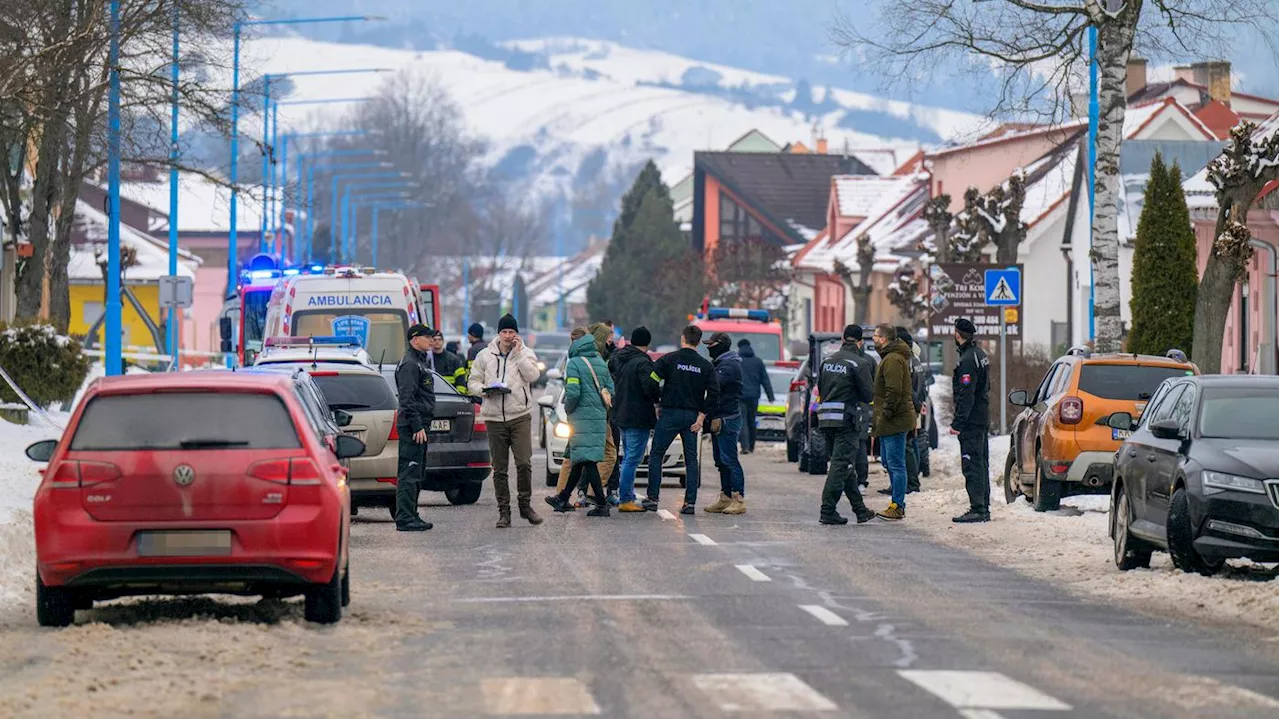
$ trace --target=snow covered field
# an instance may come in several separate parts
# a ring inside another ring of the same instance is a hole
[[[943,429],[939,448],[931,454],[932,476],[922,480],[923,492],[908,497],[908,524],[940,540],[979,555],[995,563],[1053,583],[1074,594],[1104,598],[1132,610],[1201,621],[1243,622],[1274,631],[1280,616],[1277,607],[1278,582],[1273,574],[1261,576],[1247,568],[1234,568],[1210,578],[1174,569],[1167,553],[1155,552],[1150,569],[1122,572],[1114,566],[1112,542],[1109,536],[1109,498],[1105,496],[1066,497],[1059,512],[1037,514],[1024,498],[1007,505],[998,481],[1008,450],[1008,437],[991,439],[992,484],[991,523],[956,526],[950,518],[967,510],[968,502],[960,469],[958,441]],[[942,377],[933,389],[940,420],[950,416],[950,387]]]

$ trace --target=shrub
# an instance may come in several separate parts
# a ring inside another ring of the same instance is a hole
[[[87,377],[93,361],[84,354],[79,340],[58,334],[52,326],[41,324],[26,324],[8,325],[0,324],[0,365],[31,400],[41,407],[72,400]],[[0,381],[0,399],[6,402],[20,402],[19,398],[4,381]]]

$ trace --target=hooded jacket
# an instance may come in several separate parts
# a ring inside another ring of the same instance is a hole
[[[484,397],[479,417],[485,421],[500,422],[512,421],[531,414],[533,401],[530,385],[540,377],[535,352],[526,346],[518,353],[502,354],[499,337],[495,337],[489,344],[477,354],[468,381],[468,388],[472,396]],[[499,382],[505,383],[510,393],[485,393],[484,388]]]
[[[905,343],[895,337],[880,353],[882,358],[876,373],[874,383],[874,412],[873,435],[886,436],[909,432],[915,428],[917,421],[914,407],[910,363],[911,352]]]
[[[718,402],[715,410],[707,416],[712,419],[717,418],[727,418],[740,414],[743,390],[743,383],[742,360],[738,352],[730,350],[716,358],[713,362],[719,389]]]
[[[629,345],[616,351],[609,363],[616,391],[613,410],[614,422],[619,428],[636,429],[653,429],[656,425],[655,405],[661,400],[661,390],[653,375],[653,363],[647,353],[633,346]]]
[[[741,358],[742,380],[742,402],[754,405],[759,403],[762,393],[766,394],[771,403],[776,401],[772,386],[765,364],[755,353],[750,344],[741,346],[738,352]]]
[[[597,353],[593,336],[586,335],[573,342],[570,347],[565,380],[564,405],[572,431],[569,441],[569,455],[573,463],[604,461],[606,437],[609,433],[606,410],[599,389],[604,388],[613,393],[614,389],[613,381],[604,362]]]

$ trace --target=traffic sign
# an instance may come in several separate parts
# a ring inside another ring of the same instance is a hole
[[[193,306],[193,281],[191,277],[176,275],[167,275],[159,277],[159,299],[160,307],[164,309],[175,308],[183,309]]]
[[[932,265],[929,271],[930,337],[936,340],[950,338],[954,333],[954,324],[957,319],[964,318],[974,322],[978,337],[995,339],[1001,336],[1000,326],[1005,307],[987,304],[986,273],[990,271],[1007,272],[1011,266],[1003,264],[957,264]],[[1005,334],[1010,338],[1019,339],[1021,335],[1019,321],[1006,321]],[[1020,299],[1020,281],[1017,286],[1009,288]],[[1015,265],[1019,276],[1022,267]]]
[[[1021,288],[1021,274],[1019,268],[1008,268],[1004,269],[988,269],[984,271],[985,304],[993,306],[1016,306],[1020,304]]]
[[[1004,311],[1005,322],[1009,324],[1017,324],[1019,315],[1017,307],[1007,307]]]

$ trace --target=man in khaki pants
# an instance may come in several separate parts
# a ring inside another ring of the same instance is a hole
[[[530,505],[532,486],[532,393],[530,385],[540,376],[535,353],[522,343],[515,318],[508,313],[499,320],[497,337],[477,354],[468,382],[470,395],[484,397],[479,417],[487,424],[495,494],[499,511],[498,528],[508,528],[511,524],[510,492],[508,474],[510,454],[514,454],[517,474],[517,500],[520,516],[535,525],[543,522]]]

